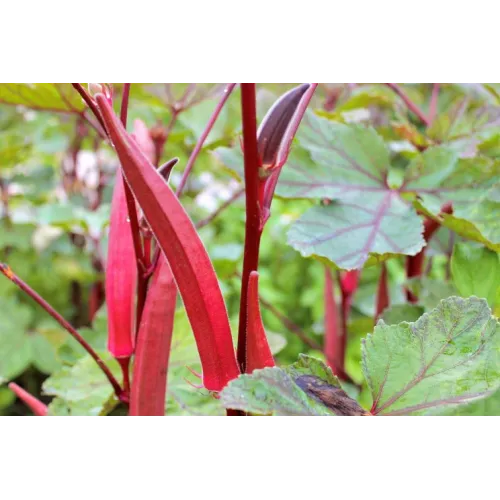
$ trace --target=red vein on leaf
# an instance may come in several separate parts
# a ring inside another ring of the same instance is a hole
[[[316,125],[309,123],[310,127],[323,139],[323,143],[326,149],[331,149],[335,152],[342,158],[349,163],[345,165],[343,165],[336,163],[334,167],[346,170],[355,170],[362,175],[371,179],[381,186],[385,186],[384,179],[378,177],[367,170],[353,158],[348,155],[344,150],[337,146],[333,145],[331,140],[326,137],[325,134],[321,128],[316,127]],[[377,170],[379,170],[376,165]]]
[[[413,388],[427,377],[427,373],[437,360],[444,352],[449,345],[450,342],[458,337],[468,329],[475,323],[476,319],[474,316],[458,333],[453,334],[457,324],[453,325],[446,337],[446,343],[445,341],[440,349],[439,349],[428,363],[424,362],[415,378],[406,384],[401,390],[397,392],[375,411],[377,415],[396,402]],[[484,347],[483,343],[474,353],[475,356],[482,351]],[[451,366],[451,367],[441,370],[441,373],[448,371],[456,367],[457,366]],[[424,345],[421,343],[421,351],[422,359],[424,359]],[[489,325],[486,322],[484,329]],[[463,362],[470,360],[470,356],[469,359]]]
[[[494,393],[494,391],[490,391],[485,393],[477,393],[467,394],[451,398],[447,398],[419,404],[404,408],[405,409],[395,410],[390,412],[384,413],[384,416],[392,416],[407,415],[414,412],[422,410],[439,406],[444,406],[463,403],[467,402],[471,402],[475,400],[484,398]]]

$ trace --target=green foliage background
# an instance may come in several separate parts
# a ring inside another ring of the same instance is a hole
[[[383,316],[388,324],[412,321],[450,295],[485,297],[493,310],[498,306],[498,263],[500,207],[496,183],[500,146],[500,101],[498,84],[441,84],[436,118],[430,127],[424,127],[389,88],[381,84],[321,84],[310,107],[318,112],[312,119],[334,124],[333,140],[371,125],[374,133],[365,141],[369,152],[389,158],[382,171],[396,187],[411,173],[422,168],[419,149],[441,147],[456,159],[457,167],[440,176],[449,167],[445,161],[425,178],[439,187],[460,186],[457,209],[432,240],[425,277],[406,284],[403,255],[384,249],[369,254],[355,298],[350,320],[346,370],[361,388],[347,387],[366,407],[371,401],[362,373],[361,339],[373,331],[376,293],[381,260],[386,258],[390,279],[391,307]],[[89,313],[91,293],[102,284],[113,174],[118,165],[112,151],[92,128],[81,101],[69,84],[0,84],[0,176],[2,199],[0,210],[0,261],[6,263],[77,327],[96,349],[105,354],[106,334],[105,306],[91,320]],[[332,241],[328,251],[303,251],[293,244],[293,223],[300,217],[335,219],[341,204],[350,201],[326,191],[299,198],[286,190],[285,179],[293,179],[293,165],[300,161],[314,179],[324,176],[333,152],[313,149],[304,128],[286,170],[262,242],[260,265],[260,290],[263,298],[302,330],[311,342],[305,343],[265,306],[261,311],[279,365],[292,364],[301,352],[323,358],[320,348],[324,340],[323,306],[324,262],[336,269],[336,260],[347,252],[342,241]],[[112,392],[83,351],[51,318],[5,279],[0,279],[0,415],[24,415],[30,413],[5,386],[5,382],[14,380],[32,393],[41,396],[54,414],[94,415],[124,412],[112,397]],[[221,93],[219,84],[133,84],[129,115],[130,130],[135,119],[169,130],[163,161],[177,155],[180,160],[170,181],[174,186]],[[239,91],[235,89],[200,154],[182,200],[194,222],[204,220],[242,185],[238,179],[239,135],[241,131]],[[237,323],[244,234],[244,204],[242,196],[200,231],[219,277],[232,323]],[[166,414],[222,414],[220,403],[185,381],[198,382],[189,369],[201,370],[189,325],[180,304],[175,323]],[[430,215],[438,215],[442,200],[423,193],[429,185],[419,185],[421,195],[409,194],[405,202]],[[258,84],[259,118],[278,96],[294,84]],[[403,87],[412,100],[427,113],[433,84],[410,84]],[[488,261],[487,282],[470,283],[468,265]],[[417,233],[408,239],[408,253],[421,248],[417,216],[414,212]],[[420,299],[417,305],[406,305],[404,285],[412,288]],[[188,88],[187,109],[177,113],[174,106],[184,94]],[[360,189],[359,195],[367,205],[376,206],[379,200]],[[98,183],[82,171],[85,166],[101,173]],[[339,199],[339,203],[329,207],[319,206],[322,198]],[[117,106],[122,85],[114,84]],[[353,155],[364,145],[352,146]]]

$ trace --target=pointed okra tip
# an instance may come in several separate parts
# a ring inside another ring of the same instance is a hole
[[[282,166],[285,162],[288,155],[287,148],[288,142],[287,132],[293,120],[295,114],[304,95],[311,86],[308,82],[292,89],[280,97],[269,110],[265,116],[257,132],[258,146],[258,152],[261,166],[266,172]]]

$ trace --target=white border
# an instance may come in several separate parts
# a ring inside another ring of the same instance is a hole
[[[70,499],[207,499],[337,499],[363,498],[398,499],[488,498],[498,494],[496,482],[498,438],[498,419],[454,417],[345,418],[281,417],[265,418],[188,417],[139,419],[75,417],[71,419],[21,418],[2,418],[2,450],[0,460],[5,498]]]
[[[490,1],[456,2],[421,0],[417,3],[392,0],[344,2],[335,1],[223,0],[176,2],[141,1],[73,2],[50,0],[42,2],[26,0],[2,5],[2,29],[0,33],[2,52],[1,79],[11,81],[209,81],[265,81],[270,82],[325,81],[415,81],[494,81],[498,74],[496,5]]]

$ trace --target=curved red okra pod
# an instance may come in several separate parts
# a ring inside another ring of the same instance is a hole
[[[165,412],[165,405],[168,363],[175,315],[177,290],[172,273],[165,256],[161,255],[158,265],[153,275],[142,316],[137,339],[130,402],[130,416],[163,416]]]
[[[128,358],[133,354],[135,333],[134,322],[134,299],[137,281],[137,270],[136,257],[128,215],[127,204],[124,187],[124,181],[120,168],[116,174],[115,184],[112,199],[105,282],[106,300],[108,315],[108,349],[115,358]]]
[[[249,373],[256,369],[275,366],[275,362],[268,343],[264,326],[262,320],[259,303],[258,282],[258,272],[254,271],[250,273],[248,288],[248,298],[246,350],[246,372]]]
[[[187,312],[195,337],[203,370],[203,380],[205,388],[219,392],[231,380],[239,375],[227,313],[215,272],[206,250],[191,220],[173,192],[124,128],[104,95],[98,93],[95,98],[110,137],[123,169],[124,174],[153,232],[169,263]]]

